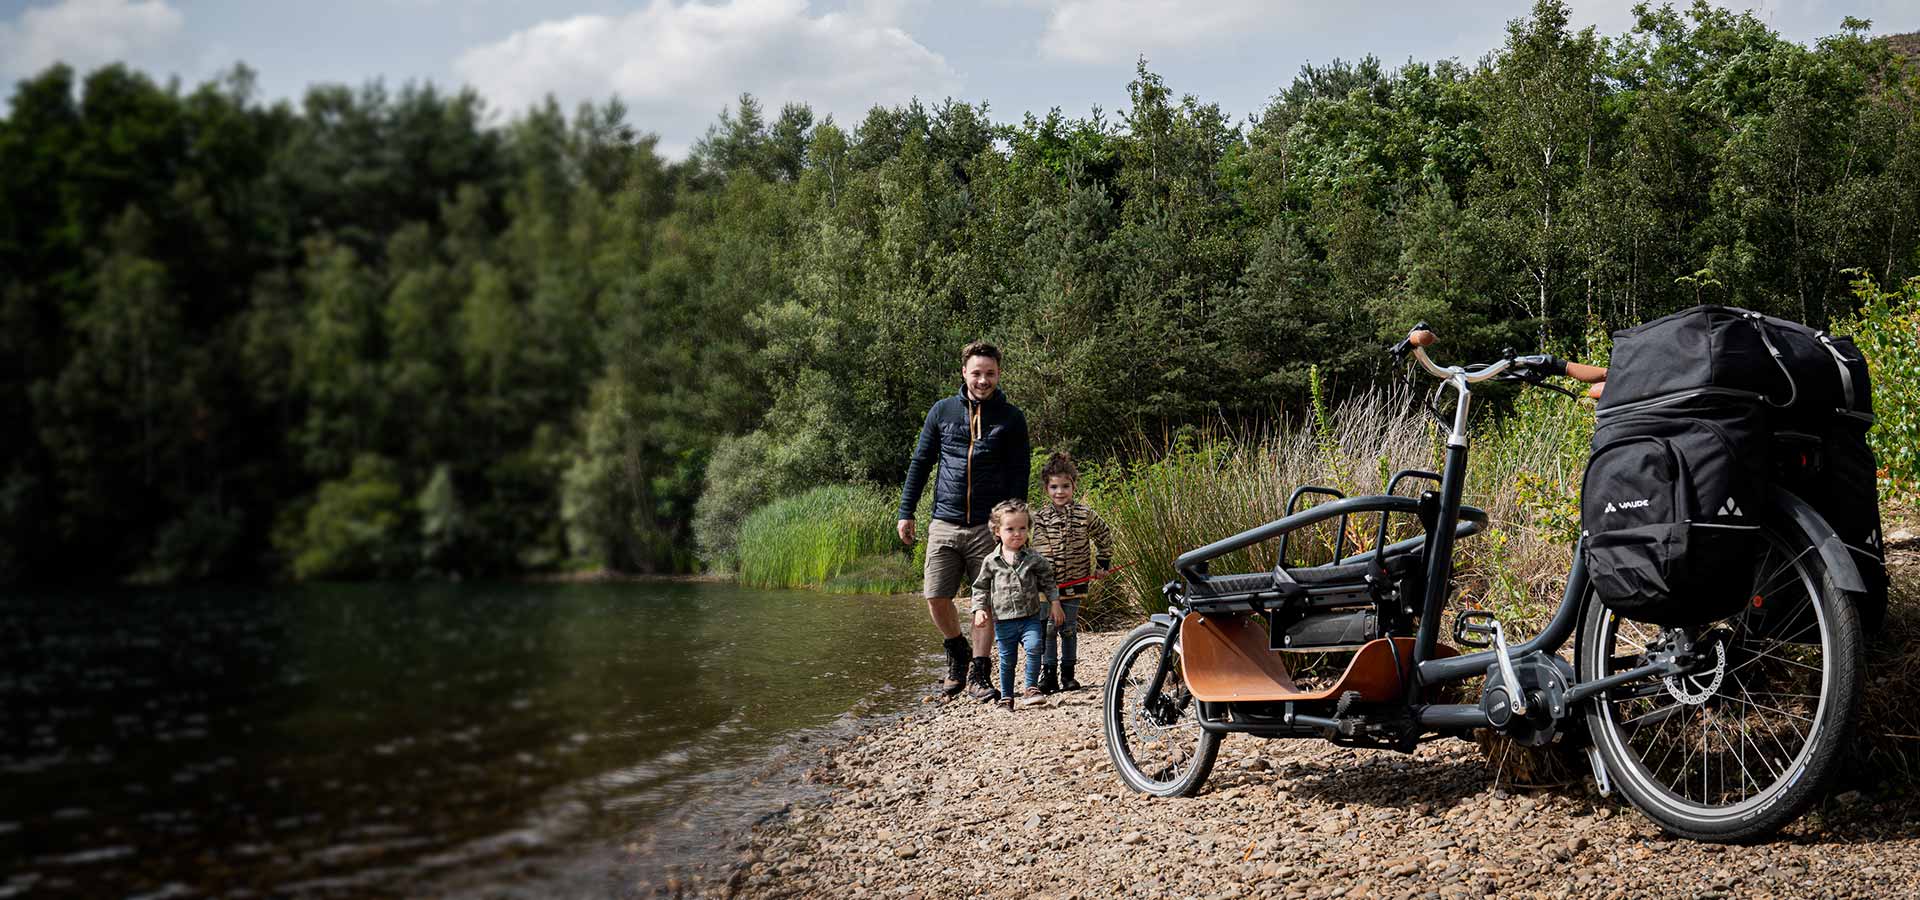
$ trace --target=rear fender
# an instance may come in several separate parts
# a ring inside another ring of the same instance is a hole
[[[1770,488],[1768,500],[1773,519],[1784,527],[1796,530],[1820,553],[1836,587],[1852,593],[1864,593],[1867,589],[1863,578],[1846,545],[1826,520],[1803,499],[1779,486]]]

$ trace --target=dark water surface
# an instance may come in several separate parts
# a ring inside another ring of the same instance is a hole
[[[861,598],[748,590],[720,584],[634,583],[591,585],[387,585],[0,596],[0,896],[466,895],[593,896],[629,894],[668,864],[729,854],[722,837],[794,796],[796,767],[813,762],[812,748],[858,715],[892,712],[918,700],[938,648],[920,602],[906,598]]]

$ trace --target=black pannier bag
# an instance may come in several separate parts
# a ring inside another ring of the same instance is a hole
[[[1887,606],[1888,579],[1883,554],[1876,460],[1866,437],[1874,422],[1867,368],[1864,358],[1850,338],[1821,334],[1817,337],[1827,349],[1841,388],[1841,406],[1825,416],[1798,416],[1790,429],[1782,429],[1775,444],[1778,482],[1814,507],[1847,546],[1867,588],[1856,604],[1863,629],[1872,635],[1882,626]]]
[[[1762,548],[1753,525],[1772,477],[1818,510],[1849,547],[1870,591],[1860,606],[1864,623],[1876,622],[1885,607],[1885,574],[1880,552],[1876,467],[1864,435],[1873,420],[1866,364],[1850,339],[1825,335],[1800,324],[1732,307],[1700,306],[1617,332],[1583,494],[1582,509],[1589,572],[1603,601],[1625,616],[1663,624],[1697,624],[1730,615],[1748,600],[1745,574]],[[1612,497],[1614,483],[1647,490],[1650,504],[1625,517]],[[1635,476],[1636,455],[1655,456],[1637,436],[1655,439],[1668,449]],[[1662,507],[1651,489],[1664,472],[1678,479]]]
[[[1817,332],[1801,324],[1733,307],[1702,305],[1616,332],[1606,387],[1598,407],[1601,411],[1696,391],[1750,399],[1757,395],[1773,408],[1787,413],[1790,419],[1804,415],[1821,419],[1844,403],[1834,357]]]
[[[1582,516],[1587,573],[1594,590],[1609,608],[1628,618],[1666,625],[1702,624],[1734,614],[1747,602],[1748,581],[1729,572],[1745,573],[1761,545],[1757,519],[1767,486],[1765,454],[1751,449],[1765,443],[1763,409],[1749,399],[1710,396],[1659,402],[1604,417],[1598,422],[1582,489]]]

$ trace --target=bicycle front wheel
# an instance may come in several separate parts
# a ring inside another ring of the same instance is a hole
[[[1198,791],[1210,773],[1217,755],[1221,735],[1200,728],[1196,704],[1185,684],[1177,651],[1169,644],[1167,627],[1151,622],[1133,630],[1116,650],[1104,690],[1103,720],[1108,753],[1123,781],[1134,790],[1158,796],[1191,796]],[[1164,653],[1173,655],[1157,703],[1150,709],[1144,697]]]
[[[1732,842],[1767,835],[1796,818],[1829,787],[1848,744],[1857,707],[1863,652],[1857,617],[1851,599],[1834,584],[1815,547],[1767,527],[1764,551],[1751,569],[1751,602],[1733,617],[1681,630],[1622,619],[1589,593],[1583,612],[1575,663],[1582,682],[1645,665],[1649,654],[1669,647],[1683,637],[1714,661],[1713,667],[1685,676],[1647,679],[1621,685],[1594,699],[1587,716],[1590,735],[1616,785],[1631,803],[1671,834],[1701,841]]]

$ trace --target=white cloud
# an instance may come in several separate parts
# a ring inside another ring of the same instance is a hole
[[[1044,54],[1054,59],[1080,63],[1128,61],[1140,54],[1162,49],[1185,48],[1209,43],[1228,42],[1249,31],[1271,31],[1281,20],[1302,14],[1312,5],[1278,4],[1256,0],[1058,0],[1053,5],[1039,46]]]
[[[165,0],[60,0],[50,6],[27,7],[16,20],[0,22],[0,71],[13,76],[35,74],[60,61],[83,71],[116,61],[140,67],[158,67],[182,36],[185,16]]]
[[[872,104],[902,102],[914,96],[935,99],[957,92],[961,80],[943,57],[920,44],[898,24],[899,2],[856,3],[839,12],[813,14],[806,0],[725,0],[716,4],[654,0],[644,9],[617,16],[587,15],[547,21],[459,54],[453,70],[500,107],[516,113],[552,94],[567,104],[618,96],[631,108],[630,120],[641,129],[660,132],[665,153],[682,150],[743,92],[751,92],[772,110],[789,101],[807,102],[820,117],[832,112],[844,125],[857,122]]]

